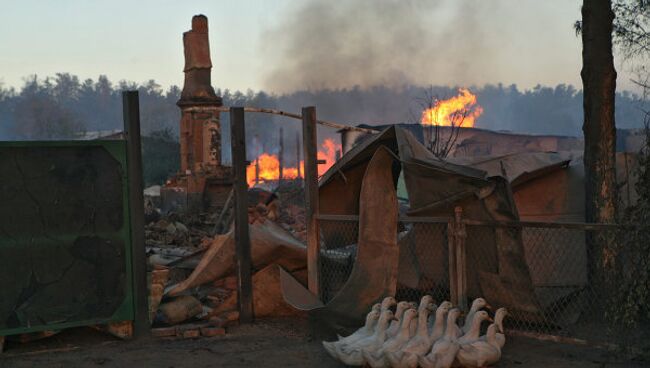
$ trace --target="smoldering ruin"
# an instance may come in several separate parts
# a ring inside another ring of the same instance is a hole
[[[61,336],[76,328],[89,327],[125,341],[151,335],[153,352],[166,351],[159,341],[189,346],[192,352],[223,344],[231,338],[258,338],[267,321],[283,325],[269,341],[298,336],[296,345],[284,350],[272,345],[268,364],[329,366],[414,367],[474,367],[528,364],[551,364],[529,351],[554,351],[550,344],[593,349],[618,349],[631,339],[642,341],[648,332],[604,317],[621,298],[619,290],[645,259],[634,260],[639,248],[628,239],[644,239],[646,225],[637,221],[645,209],[648,129],[613,129],[598,148],[608,146],[611,178],[601,190],[615,189],[620,218],[594,220],[593,200],[584,191],[594,185],[593,140],[572,134],[492,130],[494,114],[470,84],[482,67],[461,57],[471,52],[476,59],[496,51],[488,44],[456,30],[458,24],[480,28],[483,23],[471,4],[463,1],[454,14],[439,14],[438,32],[431,32],[433,2],[363,1],[330,5],[310,0],[293,9],[289,19],[264,35],[270,56],[265,81],[272,90],[335,90],[351,84],[366,90],[406,89],[437,74],[450,75],[458,87],[449,87],[444,97],[430,92],[409,106],[410,119],[386,121],[391,106],[361,105],[352,119],[337,119],[337,106],[308,106],[315,94],[275,105],[232,106],[213,81],[226,71],[213,69],[208,17],[196,14],[183,36],[184,84],[174,108],[178,110],[177,169],[157,185],[144,185],[139,91],[122,92],[124,129],[83,133],[74,141],[0,142],[0,171],[9,176],[2,182],[0,220],[0,281],[0,352]],[[433,58],[443,41],[450,45],[443,58]]]

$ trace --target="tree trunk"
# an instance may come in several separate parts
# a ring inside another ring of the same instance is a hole
[[[581,74],[584,91],[584,121],[583,125],[586,210],[586,222],[611,223],[615,221],[616,211],[616,181],[615,152],[616,136],[614,112],[615,106],[616,71],[613,64],[612,43],[612,34],[614,14],[611,7],[611,0],[583,0],[582,17],[583,67]],[[604,270],[608,268],[613,260],[611,242],[605,237],[596,234],[589,239],[590,249],[590,275],[595,282],[604,281]]]

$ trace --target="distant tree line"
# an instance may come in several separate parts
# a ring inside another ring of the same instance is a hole
[[[76,132],[118,129],[122,128],[121,90],[136,89],[140,92],[142,129],[145,136],[155,132],[165,131],[177,137],[180,112],[175,104],[180,94],[180,87],[172,86],[165,90],[153,80],[140,84],[124,81],[113,83],[106,76],[83,80],[68,73],[58,73],[53,77],[39,78],[32,76],[26,78],[23,86],[19,89],[5,87],[0,84],[0,139],[60,139],[73,137]],[[442,99],[457,95],[457,88],[438,86],[428,87],[406,86],[399,89],[381,87],[310,91],[298,91],[290,94],[276,95],[263,92],[218,90],[226,105],[253,106],[282,109],[299,113],[302,106],[315,105],[320,118],[351,124],[386,124],[412,121],[419,119],[418,105],[413,101],[429,92]],[[515,85],[505,86],[501,84],[470,88],[478,97],[478,102],[485,111],[477,121],[477,126],[488,129],[543,134],[581,135],[582,115],[582,92],[570,85],[561,84],[554,87],[537,86],[527,90],[521,90]],[[642,108],[648,109],[640,97],[628,92],[621,92],[617,94],[616,119],[618,128],[642,127]],[[248,117],[250,137],[263,134],[268,137],[269,128],[275,128],[280,118],[261,115]]]

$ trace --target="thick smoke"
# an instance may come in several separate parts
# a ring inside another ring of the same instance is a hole
[[[431,0],[426,1],[368,0],[342,1],[311,0],[303,2],[278,25],[268,31],[264,37],[266,63],[266,89],[275,92],[302,90],[334,89],[354,86],[367,87],[377,86],[398,87],[408,84],[423,85],[432,84],[472,84],[490,62],[486,56],[494,48],[484,36],[487,31],[478,18],[485,6],[479,2]],[[491,11],[495,10],[496,4],[492,4]]]

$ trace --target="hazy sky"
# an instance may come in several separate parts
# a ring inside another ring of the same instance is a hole
[[[295,81],[283,85],[277,78],[289,73],[286,53],[295,53],[296,35],[302,18],[319,0],[241,0],[237,1],[123,0],[0,0],[3,4],[0,13],[0,80],[4,85],[19,87],[26,75],[51,76],[58,72],[69,72],[85,78],[106,74],[113,82],[123,79],[139,82],[154,79],[165,87],[174,84],[181,85],[183,79],[182,32],[189,30],[192,15],[200,13],[208,15],[213,66],[213,84],[217,87],[244,90],[248,88],[277,91],[308,87],[318,88],[318,81]],[[413,59],[402,65],[381,57],[374,60],[379,72],[403,68],[406,80],[424,84],[481,85],[485,83],[515,83],[526,89],[537,84],[551,85],[569,83],[580,87],[581,44],[572,29],[573,22],[580,18],[580,0],[431,0],[396,2],[412,9],[407,14],[417,14],[419,20],[431,18],[429,33],[414,36],[426,52],[414,52]],[[379,6],[366,13],[369,18],[362,21],[366,12],[355,10],[353,16],[359,19],[359,29],[355,30],[355,22],[350,23],[336,44],[343,45],[370,23],[375,27],[391,20],[393,9]],[[377,40],[387,39],[392,42],[372,42],[372,54],[387,55],[397,46],[384,34],[375,31]],[[355,0],[322,0],[320,6],[324,9],[330,6],[348,9]],[[631,88],[625,68],[618,61],[619,89]],[[359,6],[372,7],[373,1],[360,0]],[[316,37],[310,45],[316,49],[322,44]],[[396,17],[395,21],[408,25],[409,20]],[[326,27],[319,32],[329,34]]]

